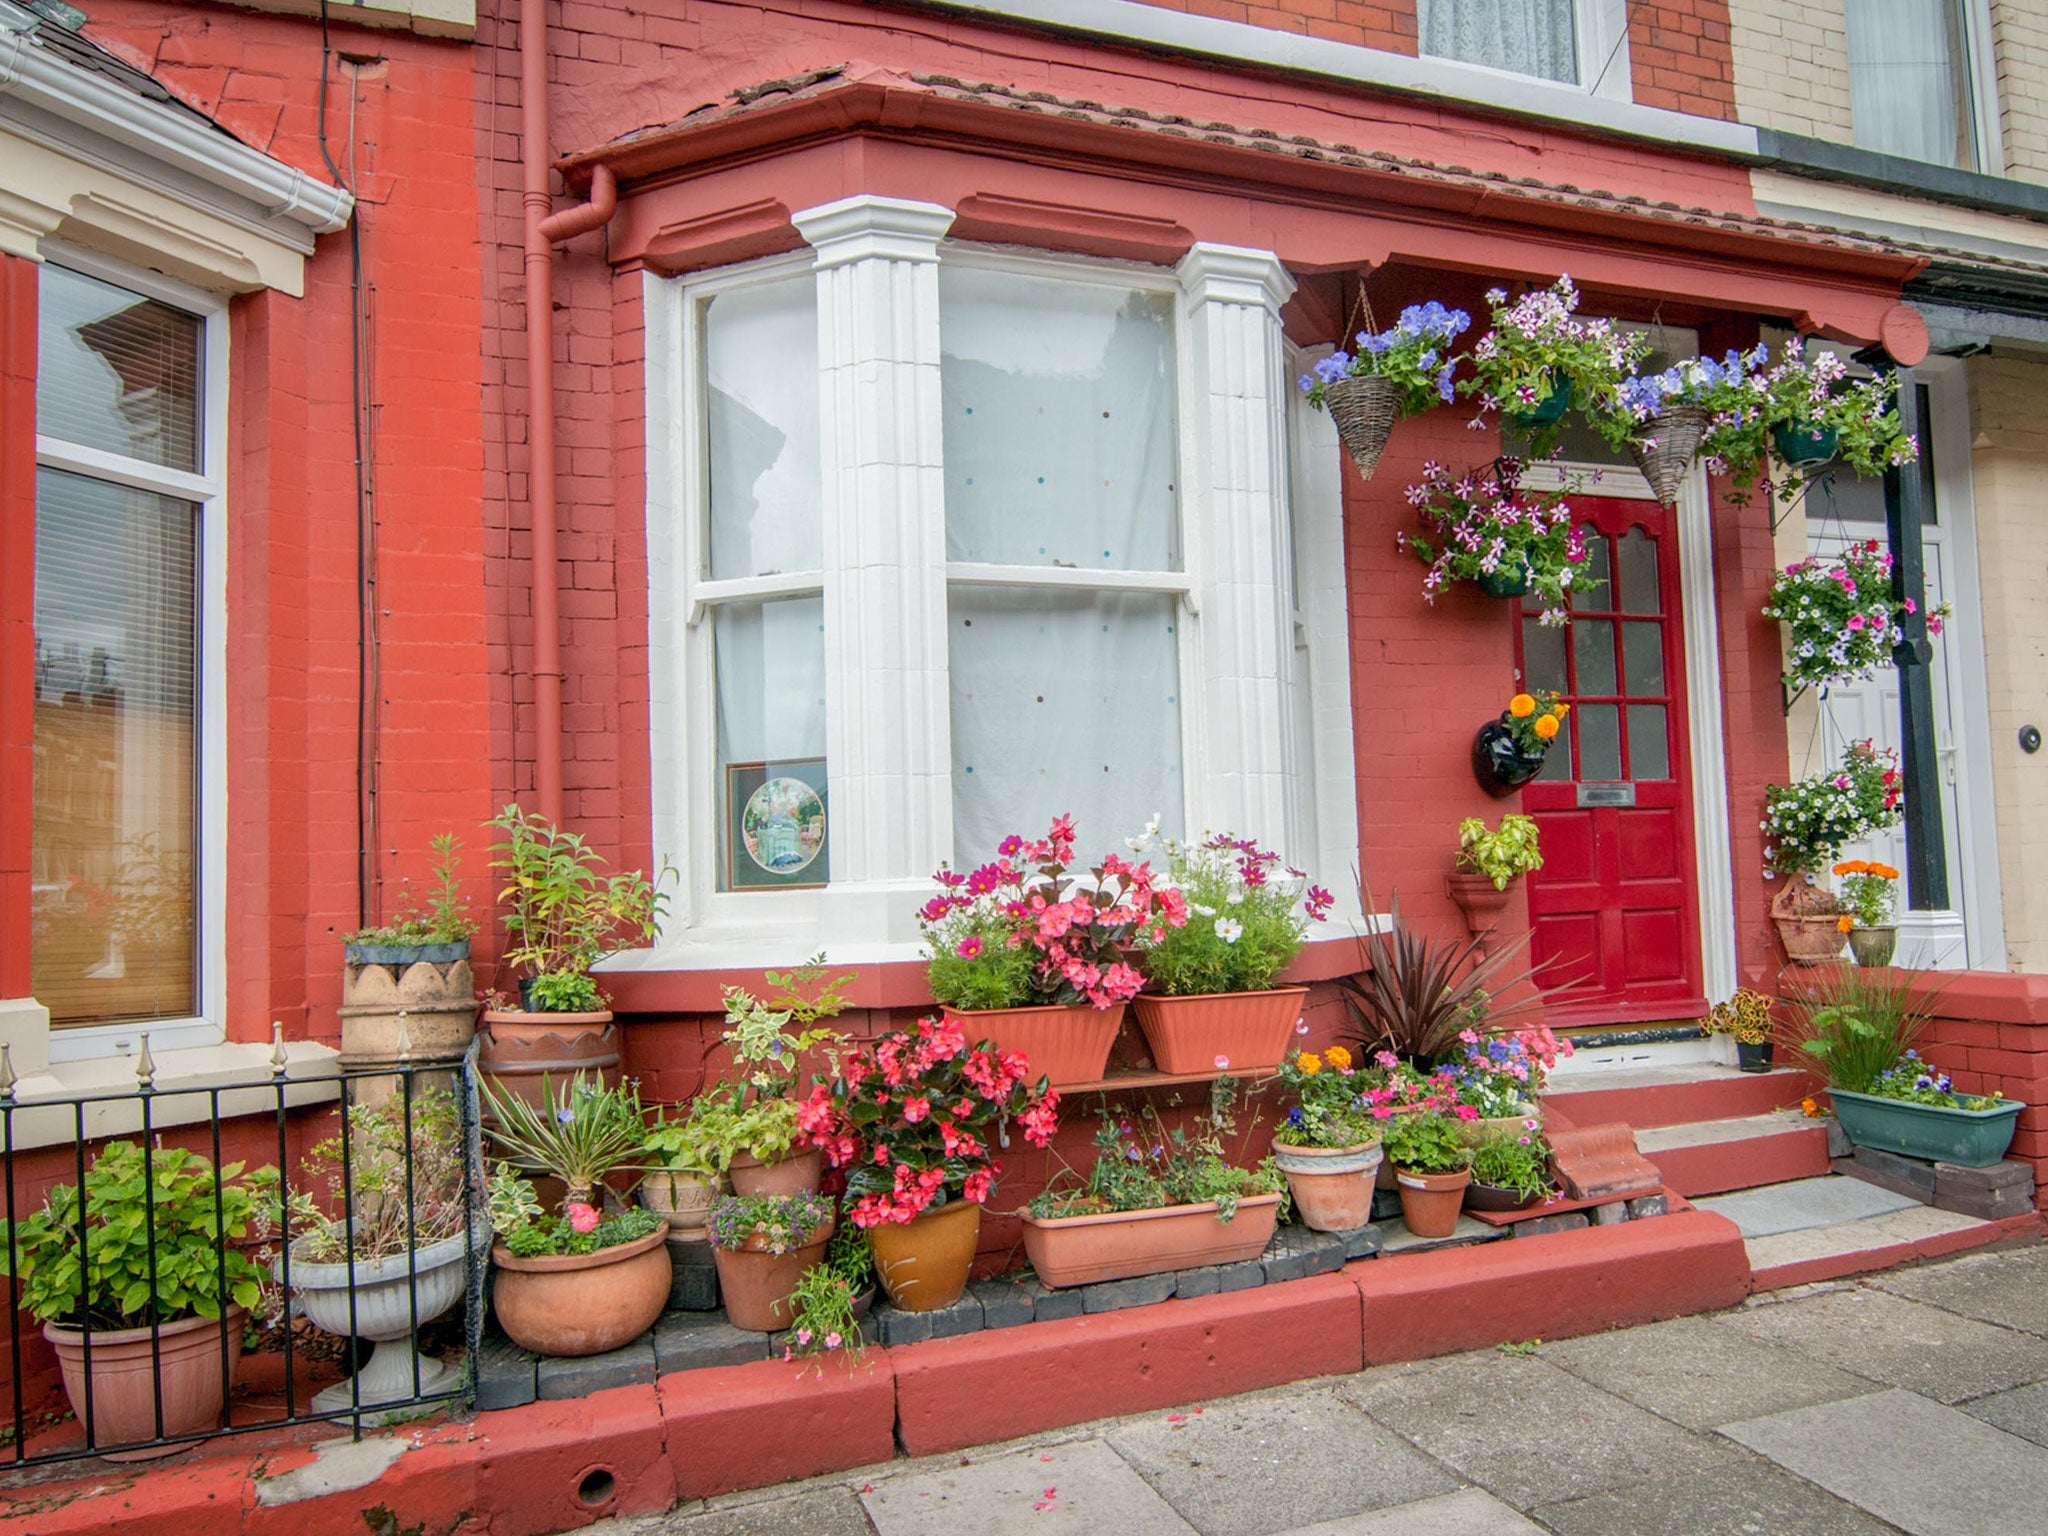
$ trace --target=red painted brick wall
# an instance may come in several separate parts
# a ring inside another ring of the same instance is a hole
[[[1922,1056],[1950,1073],[1958,1093],[1999,1094],[2024,1103],[2008,1158],[2029,1161],[2036,1171],[2035,1207],[2048,1211],[2048,976],[1975,972],[1965,975],[1943,974],[1925,979],[1940,988],[1934,1016],[1919,1045]]]
[[[1380,0],[1276,0],[1264,5],[1252,0],[1144,0],[1163,8],[1413,56],[1417,54],[1417,8],[1415,0]]]
[[[1633,98],[1639,104],[1731,121],[1736,118],[1729,12],[1726,0],[1641,0],[1628,6],[1628,35]]]

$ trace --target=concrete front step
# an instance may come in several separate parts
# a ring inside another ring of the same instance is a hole
[[[1585,1073],[1556,1080],[1544,1096],[1545,1109],[1571,1124],[1586,1126],[1620,1121],[1639,1129],[1755,1116],[1795,1105],[1816,1089],[1815,1079],[1803,1071],[1782,1067],[1766,1073],[1744,1073],[1732,1067],[1688,1064]]]
[[[1712,1195],[1818,1176],[1830,1172],[1827,1136],[1823,1125],[1796,1111],[1778,1110],[1766,1113],[1677,1124],[1652,1125],[1637,1130],[1637,1149],[1660,1170],[1666,1186],[1688,1196]]]

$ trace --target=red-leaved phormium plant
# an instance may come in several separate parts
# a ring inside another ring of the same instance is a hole
[[[887,1034],[847,1055],[833,1084],[819,1084],[800,1110],[800,1133],[835,1168],[847,1169],[850,1222],[861,1228],[909,1222],[939,1202],[941,1194],[985,1203],[1001,1168],[990,1152],[988,1128],[999,1116],[1014,1116],[1031,1145],[1047,1147],[1057,1127],[1058,1099],[1042,1077],[1031,1084],[1025,1056],[982,1041],[970,1046],[957,1022],[927,1017],[909,1031]]]

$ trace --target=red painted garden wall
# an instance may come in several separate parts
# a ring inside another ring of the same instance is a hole
[[[1999,1095],[2024,1102],[2008,1157],[2032,1163],[2036,1173],[2035,1207],[2048,1211],[2048,975],[1977,973],[1925,977],[1926,985],[1938,987],[1934,1016],[1918,1047],[1924,1057],[1950,1073],[1958,1093]]]

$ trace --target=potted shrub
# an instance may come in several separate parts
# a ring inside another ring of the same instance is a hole
[[[1433,606],[1439,593],[1453,581],[1472,580],[1491,596],[1514,599],[1531,593],[1541,605],[1541,622],[1554,627],[1568,623],[1567,598],[1575,583],[1583,585],[1591,566],[1591,552],[1561,491],[1527,491],[1520,486],[1521,462],[1504,457],[1483,468],[1457,474],[1435,461],[1424,465],[1423,480],[1407,487],[1406,498],[1426,527],[1421,535],[1402,533],[1397,541],[1429,567],[1422,584],[1425,602]]]
[[[1003,840],[996,858],[964,876],[944,866],[934,876],[941,889],[921,910],[920,921],[929,950],[927,984],[933,997],[969,1036],[1021,1054],[1056,1087],[1100,1080],[1126,1006],[1144,982],[1129,960],[1138,934],[1174,928],[1187,920],[1179,892],[1162,888],[1149,867],[1109,853],[1087,881],[1072,875],[1075,831],[1071,816],[1056,817],[1044,839],[1029,842],[1014,834]]]
[[[1831,872],[1842,880],[1841,898],[1846,908],[1840,920],[1857,964],[1868,969],[1891,964],[1897,943],[1897,927],[1891,920],[1898,869],[1878,861],[1850,860],[1834,864]]]
[[[1819,965],[1837,957],[1843,942],[1841,901],[1815,884],[1812,877],[1835,858],[1844,844],[1895,825],[1901,815],[1902,781],[1894,753],[1867,740],[1851,743],[1837,769],[1784,786],[1772,785],[1766,788],[1766,855],[1771,873],[1789,877],[1770,908],[1789,959],[1801,965]]]
[[[1454,400],[1452,343],[1470,326],[1470,314],[1432,302],[1403,309],[1395,326],[1384,332],[1359,331],[1353,355],[1338,351],[1318,362],[1299,382],[1314,408],[1327,409],[1349,454],[1363,478],[1370,480],[1396,421]]]
[[[690,1134],[704,1147],[740,1195],[818,1192],[824,1166],[820,1151],[802,1133],[802,1107],[797,1095],[803,1059],[818,1050],[833,1058],[846,1037],[822,1024],[843,1012],[852,973],[828,979],[821,955],[786,973],[766,972],[770,995],[765,1001],[736,986],[724,989],[727,1029],[722,1035],[740,1079],[721,1083],[695,1100],[686,1123]]]
[[[1105,1114],[1095,1139],[1096,1159],[1087,1178],[1076,1187],[1062,1179],[1030,1201],[1023,1218],[1025,1251],[1041,1283],[1056,1288],[1251,1259],[1263,1252],[1273,1235],[1285,1197],[1286,1180],[1271,1157],[1251,1168],[1233,1165],[1224,1154],[1223,1141],[1235,1128],[1229,1112],[1235,1085],[1225,1078],[1213,1087],[1209,1114],[1194,1133],[1167,1130],[1154,1109],[1124,1119]]]
[[[280,1257],[272,1273],[292,1291],[307,1319],[330,1334],[374,1340],[377,1347],[353,1380],[336,1383],[314,1395],[314,1407],[328,1412],[395,1402],[448,1390],[461,1378],[459,1370],[418,1354],[414,1329],[450,1311],[465,1295],[469,1242],[462,1131],[453,1097],[445,1091],[426,1089],[408,1103],[400,1096],[347,1108],[347,1185],[341,1135],[316,1143],[302,1166],[308,1182],[325,1187],[326,1210],[306,1190],[293,1197],[288,1263]],[[396,1415],[373,1415],[366,1421],[381,1422]]]
[[[835,1168],[846,1170],[849,1222],[867,1234],[877,1274],[893,1305],[911,1312],[950,1306],[963,1293],[978,1240],[981,1209],[1001,1168],[989,1151],[991,1129],[998,1117],[1016,1117],[1029,1143],[1044,1148],[1057,1128],[1057,1100],[1041,1077],[1030,1086],[1026,1057],[984,1041],[970,1046],[957,1018],[923,1019],[911,1031],[888,1034],[852,1053],[831,1086],[819,1085],[803,1112],[804,1134]]]
[[[1531,452],[1539,459],[1551,457],[1561,432],[1562,419],[1574,401],[1596,414],[1608,408],[1619,385],[1648,353],[1648,342],[1639,332],[1618,328],[1608,319],[1582,320],[1577,315],[1579,295],[1567,274],[1549,288],[1529,291],[1510,305],[1506,291],[1496,288],[1487,293],[1492,328],[1472,347],[1472,376],[1458,384],[1459,392],[1479,398],[1482,415],[1496,411],[1526,436]]]
[[[583,839],[513,805],[509,806],[489,824],[503,836],[493,847],[492,867],[506,876],[499,896],[509,943],[502,960],[519,975],[519,1006],[486,1009],[479,1067],[489,1078],[523,1083],[522,1091],[534,1102],[532,1079],[547,1073],[596,1072],[615,1082],[619,1058],[608,1004],[590,972],[598,961],[626,945],[655,938],[666,896],[639,871],[604,875],[602,860]]]
[[[446,833],[433,838],[432,885],[423,902],[407,885],[389,922],[350,933],[345,939],[340,1053],[344,1066],[394,1065],[403,1057],[413,1063],[459,1060],[474,1034],[478,1006],[471,967],[471,941],[479,925],[457,880],[460,842]],[[358,1079],[351,1086],[358,1101],[377,1101],[396,1091],[397,1079]]]
[[[792,1301],[806,1273],[822,1258],[833,1229],[832,1204],[816,1192],[723,1196],[713,1204],[708,1229],[727,1317],[732,1326],[754,1332],[774,1332],[789,1328],[796,1314]]]
[[[1769,1071],[1773,1063],[1775,1026],[1772,999],[1744,987],[1729,999],[1714,1006],[1706,1025],[1706,1033],[1729,1036],[1736,1044],[1739,1070],[1757,1074]]]
[[[1891,668],[1894,647],[1904,639],[1903,620],[1917,610],[1914,601],[1893,595],[1892,558],[1875,539],[1856,543],[1836,557],[1812,556],[1784,567],[1775,577],[1763,614],[1786,624],[1784,684],[1791,690],[1858,680]],[[1939,637],[1951,608],[1945,605],[1926,614],[1926,628],[1930,637]]]
[[[1471,1182],[1464,1195],[1464,1206],[1471,1210],[1501,1212],[1522,1210],[1546,1198],[1554,1187],[1548,1171],[1549,1148],[1533,1118],[1513,1128],[1495,1130],[1472,1149]]]
[[[1311,923],[1325,919],[1332,897],[1252,840],[1220,834],[1188,846],[1162,838],[1170,863],[1170,881],[1185,905],[1186,921],[1178,926],[1157,925],[1140,950],[1140,963],[1152,990],[1137,996],[1132,1006],[1158,1069],[1173,1074],[1270,1071],[1280,1064],[1307,994],[1307,987],[1277,987],[1274,982],[1299,951]]]
[[[1383,1139],[1386,1157],[1394,1169],[1405,1225],[1417,1237],[1438,1238],[1452,1235],[1471,1175],[1472,1148],[1463,1140],[1454,1117],[1437,1110],[1428,1110],[1394,1117],[1386,1123]]]
[[[67,1395],[95,1450],[205,1432],[217,1426],[241,1356],[246,1315],[260,1306],[262,1271],[235,1240],[260,1238],[275,1213],[275,1171],[245,1176],[239,1162],[215,1170],[209,1160],[185,1150],[157,1146],[148,1153],[131,1141],[109,1141],[85,1173],[83,1186],[52,1185],[42,1208],[8,1227],[0,1221],[0,1271],[18,1278],[20,1301],[56,1350]],[[127,1452],[115,1459],[146,1459],[183,1449],[174,1445]]]
[[[1286,1178],[1295,1212],[1303,1224],[1320,1231],[1349,1231],[1369,1223],[1376,1178],[1382,1159],[1379,1128],[1363,1100],[1365,1081],[1354,1068],[1351,1053],[1340,1044],[1319,1053],[1296,1051],[1282,1064],[1278,1077],[1294,1101],[1272,1142],[1275,1163]]]
[[[1895,408],[1894,381],[1880,375],[1851,381],[1846,363],[1832,351],[1810,348],[1803,337],[1789,342],[1762,381],[1766,402],[1763,408],[1775,457],[1792,469],[1812,469],[1839,458],[1859,475],[1878,477],[1889,467],[1900,467],[1917,459],[1920,445],[1903,431]]]
[[[1921,1159],[1973,1167],[1989,1166],[2002,1160],[2011,1143],[2022,1102],[1997,1096],[1958,1095],[1948,1074],[1921,1060],[1916,1050],[1908,1049],[1894,1065],[1879,1073],[1862,1093],[1831,1087],[1836,1116],[1853,1143]]]
[[[1463,1139],[1470,1145],[1540,1118],[1537,1102],[1548,1072],[1560,1057],[1573,1054],[1571,1042],[1557,1039],[1547,1027],[1540,1024],[1505,1033],[1485,1032],[1469,1026],[1458,1035],[1463,1057],[1446,1063],[1450,1085],[1451,1111]]]
[[[495,1117],[489,1136],[515,1159],[560,1181],[567,1191],[557,1215],[544,1211],[532,1183],[501,1162],[491,1181],[491,1221],[495,1233],[493,1303],[501,1325],[514,1342],[543,1355],[580,1356],[608,1352],[647,1331],[671,1295],[672,1267],[664,1246],[669,1226],[662,1218],[639,1206],[614,1211],[606,1179],[637,1164],[645,1138],[644,1120],[634,1093],[577,1073],[558,1095],[544,1077],[539,1109],[484,1080],[480,1088]]]
[[[1481,817],[1467,817],[1459,823],[1459,848],[1448,884],[1451,896],[1463,912],[1468,929],[1486,950],[1506,910],[1512,881],[1542,867],[1538,826],[1533,817],[1518,813],[1505,814],[1498,829],[1489,829]],[[1554,739],[1565,705],[1555,703],[1540,711],[1536,698],[1520,693],[1511,700],[1505,720],[1551,720],[1548,736],[1537,736],[1540,745]],[[1525,700],[1529,707],[1522,717],[1515,713]]]

